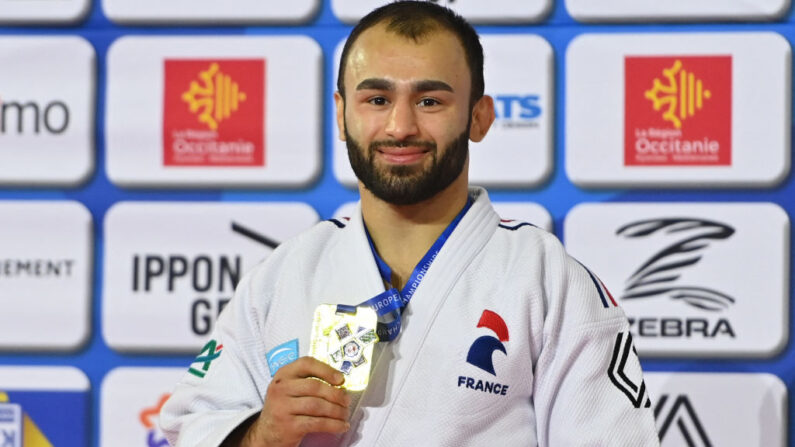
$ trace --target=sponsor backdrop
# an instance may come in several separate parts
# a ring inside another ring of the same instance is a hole
[[[340,46],[355,21],[382,0],[236,1],[0,0],[0,269],[0,447],[89,446],[164,446],[156,415],[175,380],[189,369],[198,376],[222,348],[206,338],[242,275],[288,237],[320,221],[355,210],[355,181],[334,124],[333,95]],[[795,39],[795,20],[789,0],[503,0],[439,0],[476,22],[486,51],[486,92],[495,98],[496,122],[485,142],[471,145],[473,183],[487,186],[504,220],[529,221],[558,235],[572,254],[593,269],[627,313],[664,446],[795,446],[795,422],[787,394],[795,388],[795,349],[790,341],[793,318],[791,215],[795,214],[795,186],[791,174],[792,43]]]

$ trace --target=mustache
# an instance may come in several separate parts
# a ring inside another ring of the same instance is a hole
[[[405,147],[420,147],[428,150],[435,151],[437,147],[436,143],[431,141],[414,140],[410,139],[402,141],[394,140],[377,140],[370,143],[369,148],[371,152],[382,147],[396,147],[400,148]]]

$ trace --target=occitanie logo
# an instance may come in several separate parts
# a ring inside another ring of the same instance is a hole
[[[682,127],[682,122],[688,118],[695,115],[696,111],[703,108],[704,100],[711,98],[711,92],[704,88],[703,82],[692,73],[682,68],[682,63],[680,59],[676,59],[670,68],[663,69],[664,83],[658,78],[654,79],[652,88],[646,91],[644,96],[652,102],[654,110],[663,111],[662,118],[672,123],[674,127],[678,129]]]
[[[236,59],[232,60],[165,60],[164,117],[163,133],[164,153],[164,166],[265,166],[265,59]]]
[[[652,165],[731,165],[731,130],[732,56],[626,56],[625,62],[625,166]]]
[[[220,71],[218,63],[212,63],[208,69],[199,73],[200,82],[195,81],[191,82],[189,90],[182,94],[182,98],[188,105],[191,112],[197,114],[199,122],[204,123],[210,130],[217,130],[220,122],[231,117],[232,112],[238,110],[239,103],[246,100],[246,93],[239,90],[239,84],[228,75]]]

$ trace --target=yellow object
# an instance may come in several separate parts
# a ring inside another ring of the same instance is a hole
[[[53,447],[52,443],[48,440],[35,423],[26,413],[23,417],[23,438],[24,442],[23,447]],[[0,403],[9,402],[9,398],[7,393],[0,391]]]
[[[353,391],[361,391],[366,388],[369,380],[374,344],[379,340],[376,334],[377,314],[370,306],[361,306],[353,308],[355,312],[338,311],[338,305],[322,304],[315,310],[309,355],[329,365],[342,372],[345,376],[345,381],[341,387]]]
[[[712,95],[710,90],[705,89],[701,79],[696,78],[694,74],[683,69],[681,60],[677,59],[670,68],[663,69],[663,74],[667,81],[667,85],[658,78],[654,79],[652,88],[644,92],[645,97],[653,102],[654,110],[658,111],[666,107],[663,114],[663,119],[671,122],[676,129],[680,129],[684,120],[695,115],[703,106],[704,99],[710,99]],[[678,83],[676,78],[677,74],[679,78]]]
[[[213,62],[206,71],[200,72],[199,76],[202,82],[191,81],[189,90],[183,93],[182,98],[189,106],[190,111],[195,113],[200,111],[199,121],[207,125],[210,130],[217,130],[220,122],[231,117],[231,112],[238,110],[239,103],[246,100],[246,93],[239,90],[239,84],[233,81],[230,76],[220,71],[219,65]]]

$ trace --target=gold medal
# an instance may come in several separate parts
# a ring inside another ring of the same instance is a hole
[[[313,323],[310,350],[309,355],[329,365],[342,372],[345,376],[345,380],[341,387],[353,391],[362,391],[367,387],[370,373],[373,348],[378,339],[376,334],[377,314],[370,306],[339,306],[331,304],[323,304],[316,307]]]

